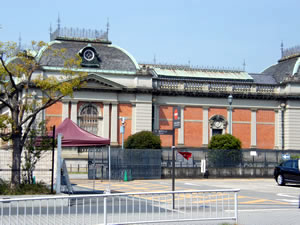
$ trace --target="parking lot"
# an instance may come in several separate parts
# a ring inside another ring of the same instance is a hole
[[[261,225],[268,224],[296,224],[299,222],[300,214],[299,203],[300,189],[300,185],[294,185],[278,186],[274,179],[176,179],[176,190],[203,190],[226,189],[236,188],[241,190],[240,191],[238,199],[239,203],[239,224],[257,224]],[[112,182],[97,180],[95,181],[83,179],[70,180],[78,188],[87,189],[104,190],[109,189],[113,192],[124,192],[122,193],[134,192],[171,191],[172,180],[168,179],[160,180],[137,180],[125,182],[123,181],[110,181]]]

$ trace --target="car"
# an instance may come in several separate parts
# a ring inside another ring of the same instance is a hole
[[[274,172],[274,178],[278,184],[279,185],[281,186],[286,184],[287,183],[299,183],[300,185],[300,159],[296,159],[294,160],[288,160],[281,163],[277,166],[275,167]]]

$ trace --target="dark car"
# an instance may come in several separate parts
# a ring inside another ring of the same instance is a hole
[[[296,159],[298,160],[288,160],[283,162],[274,168],[274,177],[278,185],[284,185],[287,183],[300,183],[300,167],[299,169],[300,164],[299,162],[300,160]]]

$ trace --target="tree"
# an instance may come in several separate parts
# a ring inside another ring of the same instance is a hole
[[[137,133],[136,133],[133,135],[129,136],[127,140],[125,142],[125,148],[130,149],[160,149],[161,147],[161,142],[160,138],[149,131],[142,131]]]
[[[38,128],[37,128],[30,130],[28,137],[25,143],[25,149],[22,151],[25,151],[23,164],[22,165],[22,172],[23,170],[22,179],[22,183],[25,184],[32,184],[34,183],[33,172],[35,169],[37,163],[46,151],[51,149],[53,142],[54,138],[48,135],[46,127],[46,121],[42,121],[38,123]]]
[[[32,49],[25,51],[19,51],[15,42],[0,42],[0,99],[1,107],[7,109],[7,113],[0,115],[0,127],[1,131],[0,136],[3,140],[12,142],[13,153],[11,182],[13,186],[20,184],[21,172],[20,174],[21,162],[21,155],[26,141],[38,114],[42,111],[56,103],[66,96],[72,96],[74,90],[81,87],[86,74],[81,72],[76,72],[76,68],[80,65],[81,61],[80,56],[74,56],[74,58],[64,58],[65,49],[53,49],[43,42],[32,42]],[[49,57],[54,56],[63,58],[64,62],[64,68],[61,72],[59,77],[53,76],[44,76],[40,68],[38,53],[43,48],[47,48]],[[34,94],[33,89],[41,93],[42,98],[38,100],[34,98]]]
[[[241,146],[241,141],[237,138],[232,135],[228,134],[223,134],[225,135],[214,135],[211,139],[209,144],[208,147],[210,149],[208,152],[208,160],[211,165],[215,167],[221,167],[234,166],[240,163],[242,157]]]

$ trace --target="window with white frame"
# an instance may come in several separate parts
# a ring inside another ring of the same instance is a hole
[[[79,125],[82,129],[83,129],[93,134],[97,135],[98,133],[99,114],[98,113],[97,107],[91,104],[87,104],[80,108],[78,119]]]

